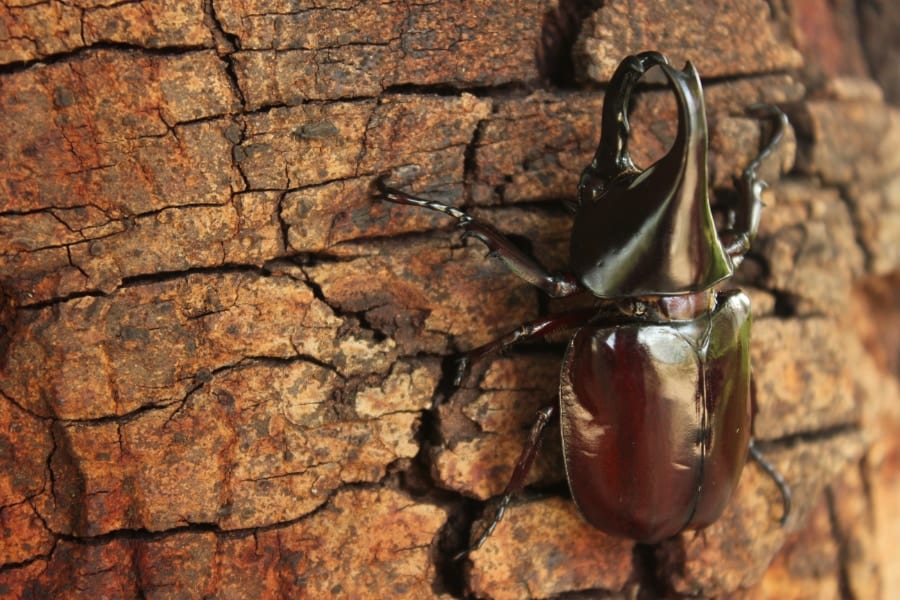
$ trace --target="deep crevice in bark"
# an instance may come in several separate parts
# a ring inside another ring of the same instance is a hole
[[[560,88],[572,88],[576,86],[576,70],[572,55],[572,51],[581,29],[583,21],[595,11],[600,9],[605,4],[603,0],[561,0],[544,15],[541,39],[535,54],[539,73],[549,83]]]

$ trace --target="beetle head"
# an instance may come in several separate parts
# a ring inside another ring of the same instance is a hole
[[[699,77],[691,62],[681,71],[672,68],[662,54],[650,52],[629,57],[620,64],[611,81],[604,104],[600,142],[593,161],[584,171],[578,190],[578,205],[571,239],[571,263],[584,285],[599,297],[620,297],[685,294],[707,289],[733,273],[733,267],[719,240],[710,210],[707,169],[708,135],[705,109]],[[646,70],[659,65],[675,92],[679,118],[677,135],[669,152],[644,171],[636,167],[629,156],[627,146],[630,131],[627,112],[631,90]]]

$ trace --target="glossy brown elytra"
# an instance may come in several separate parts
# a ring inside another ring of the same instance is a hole
[[[699,76],[690,62],[681,72],[671,67],[663,54],[647,52],[624,59],[611,79],[602,114],[601,137],[595,157],[582,175],[575,204],[568,273],[550,274],[493,228],[448,205],[412,196],[376,181],[378,199],[427,208],[455,217],[465,234],[481,241],[516,274],[554,298],[589,292],[595,300],[590,308],[551,315],[525,325],[461,358],[455,380],[458,385],[471,361],[526,339],[564,329],[576,330],[563,357],[558,400],[540,412],[493,520],[471,548],[478,548],[493,531],[512,495],[520,491],[538,450],[545,425],[559,415],[566,472],[573,499],[588,522],[607,533],[652,544],[687,529],[703,528],[719,518],[732,494],[749,454],[776,480],[784,499],[783,523],[790,510],[790,491],[781,476],[764,460],[751,442],[750,301],[740,290],[718,291],[715,287],[734,273],[757,233],[765,183],[756,175],[760,163],[780,142],[787,120],[780,110],[767,104],[750,107],[753,113],[771,119],[774,128],[767,144],[738,180],[740,201],[728,211],[723,228],[717,231],[710,208],[707,168],[708,137],[706,116]],[[650,67],[659,67],[674,91],[679,113],[677,136],[669,152],[644,171],[635,166],[629,154],[628,105],[633,86]]]

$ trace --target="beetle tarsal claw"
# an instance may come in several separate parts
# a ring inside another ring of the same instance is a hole
[[[461,236],[461,240],[465,240],[469,238],[473,238],[484,244],[488,248],[488,252],[485,254],[485,258],[498,258],[502,256],[501,252],[489,237],[479,231],[468,228],[467,227]],[[469,224],[461,224],[464,227]]]
[[[371,187],[371,192],[375,199],[381,199],[377,197],[380,195],[386,195],[387,185],[388,173],[380,173],[373,181]]]
[[[476,239],[486,245],[490,246],[489,239],[483,234],[470,228],[466,228],[461,235],[461,240],[465,240],[471,237]],[[465,228],[470,223],[461,221],[460,222],[459,226]]]

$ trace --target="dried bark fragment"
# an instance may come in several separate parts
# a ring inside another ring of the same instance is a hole
[[[850,0],[797,0],[790,9],[796,47],[805,55],[803,68],[806,79],[818,84],[830,77],[851,75],[865,77],[869,76],[870,68],[865,64],[861,44],[865,41],[861,38],[856,17],[865,11],[865,7]]]
[[[351,343],[351,339],[336,340],[333,335],[343,321],[315,297],[306,285],[287,277],[261,278],[251,273],[193,275],[168,282],[128,287],[109,297],[75,299],[50,308],[26,312],[8,351],[8,362],[0,380],[4,393],[35,414],[66,419],[94,419],[131,413],[142,408],[165,405],[183,399],[208,374],[249,357],[295,358],[299,353],[332,363],[341,345]],[[136,352],[142,356],[142,361],[133,361]]]
[[[238,195],[228,205],[169,208],[145,217],[131,218],[130,230],[103,239],[73,244],[69,250],[69,261],[84,278],[76,280],[71,291],[98,289],[109,292],[120,286],[123,279],[149,273],[179,271],[200,267],[217,267],[230,264],[261,265],[270,258],[284,252],[277,215],[277,196],[263,193]]]
[[[244,254],[234,247],[234,234],[274,238],[274,206],[268,218],[240,222],[242,206],[229,204],[231,193],[242,188],[238,172],[232,168],[230,131],[236,124],[222,116],[237,107],[222,61],[212,52],[191,53],[177,57],[143,56],[132,58],[119,52],[101,51],[75,59],[11,74],[0,92],[0,105],[7,116],[8,132],[0,143],[0,164],[7,176],[0,181],[0,192],[7,200],[1,224],[3,239],[0,266],[16,278],[4,277],[21,301],[33,302],[96,289],[112,291],[124,277],[201,266],[212,266],[237,257],[259,263],[259,254],[251,249]],[[193,207],[168,213],[172,207]],[[95,94],[97,87],[106,90],[106,95]]]
[[[858,224],[860,242],[866,253],[868,266],[872,273],[887,276],[896,272],[900,263],[900,246],[897,242],[900,237],[900,174],[896,174],[882,185],[870,188],[866,185],[850,187],[849,195],[852,200],[851,211]]]
[[[871,502],[868,507],[873,522],[872,531],[875,539],[871,548],[867,550],[872,552],[878,561],[883,597],[888,598],[896,596],[900,591],[900,571],[896,567],[900,559],[897,547],[897,541],[900,534],[896,508],[900,503],[900,430],[900,417],[897,413],[897,404],[896,399],[900,396],[895,389],[893,395],[885,394],[885,399],[894,404],[877,417],[881,420],[880,432],[884,435],[879,436],[868,454],[864,474],[868,489],[867,499]]]
[[[490,363],[475,395],[464,389],[439,408],[440,431],[444,444],[432,452],[433,474],[441,486],[484,501],[501,493],[509,479],[536,417],[536,412],[554,402],[558,385],[559,362],[545,355],[496,360]],[[545,431],[544,444],[526,483],[559,483],[564,480],[559,429],[554,426]]]
[[[881,597],[891,598],[900,593],[900,553],[896,542],[900,533],[896,507],[900,505],[900,382],[895,376],[900,365],[900,302],[897,298],[900,287],[900,273],[889,277],[871,277],[857,283],[847,319],[855,328],[872,360],[859,365],[862,391],[868,400],[863,405],[863,422],[872,442],[858,471],[848,473],[834,488],[835,510],[847,544],[847,580],[852,589],[865,591],[876,585],[880,586]],[[870,573],[869,566],[876,566],[877,573]],[[860,484],[864,493],[857,497]]]
[[[761,73],[795,68],[801,65],[801,56],[792,46],[784,41],[777,25],[770,20],[770,7],[762,0],[735,3],[724,0],[706,0],[699,2],[681,0],[663,3],[650,3],[614,0],[595,12],[584,25],[574,52],[583,77],[598,82],[608,81],[622,57],[651,49],[667,55],[677,68],[690,59],[704,77]],[[734,36],[741,31],[741,42],[736,44]]]
[[[146,597],[150,598],[255,597],[303,596],[316,597],[432,597],[433,566],[430,561],[430,546],[445,517],[443,510],[427,503],[419,503],[394,490],[347,490],[339,493],[320,511],[306,519],[256,532],[240,532],[228,535],[187,531],[135,539],[113,538],[103,543],[59,542],[50,557],[0,572],[0,589],[13,597]]]
[[[872,0],[859,6],[860,32],[860,41],[865,52],[867,65],[871,70],[874,77],[885,91],[888,101],[896,107],[900,102],[900,75],[895,67],[900,59],[900,51],[895,34],[900,23],[900,6],[888,0]]]
[[[93,206],[110,216],[141,213],[179,204],[223,203],[222,189],[230,190],[233,181],[227,151],[219,151],[193,140],[207,128],[199,125],[176,132],[172,129],[187,121],[210,120],[238,108],[223,63],[214,53],[205,51],[175,56],[134,56],[104,49],[67,61],[9,74],[0,93],[0,101],[8,129],[2,143],[4,177],[0,189],[8,202],[6,210],[28,212],[51,208]]]
[[[857,240],[853,220],[838,190],[831,188],[817,188],[804,181],[785,181],[774,188],[764,211],[760,228],[761,240],[756,248],[771,267],[764,279],[767,288],[789,295],[795,310],[800,314],[822,314],[838,318],[843,313],[849,300],[850,284],[864,272],[864,257]]]
[[[632,542],[608,536],[592,528],[581,519],[572,503],[563,499],[551,498],[512,505],[492,536],[481,549],[471,553],[470,590],[478,597],[505,599],[548,597],[564,592],[598,589],[616,591],[623,588],[630,575]],[[522,546],[527,540],[527,549]]]
[[[435,383],[435,370],[418,370],[419,394],[385,414],[335,417],[332,399],[343,387],[333,372],[305,361],[287,365],[253,364],[217,375],[184,402],[168,409],[146,412],[124,423],[72,424],[55,431],[59,450],[51,462],[57,486],[52,497],[40,497],[42,511],[53,529],[87,536],[123,528],[160,531],[190,524],[213,523],[224,529],[243,529],[292,520],[309,513],[326,501],[332,491],[348,483],[379,480],[390,462],[417,454],[414,437],[420,411]],[[70,494],[79,497],[80,514],[68,516],[60,499]],[[69,473],[70,463],[79,465],[78,473]]]
[[[374,342],[361,332],[335,333],[346,325],[303,284],[289,277],[260,278],[252,274],[198,275],[172,282],[129,287],[107,298],[82,298],[34,313],[18,326],[0,382],[4,394],[35,414],[81,421],[58,424],[53,431],[53,489],[44,481],[47,450],[35,454],[35,478],[30,493],[52,530],[89,535],[125,528],[160,530],[190,523],[215,523],[224,528],[249,527],[298,517],[322,503],[333,489],[348,482],[378,480],[392,461],[418,453],[414,440],[419,411],[425,407],[438,380],[437,365],[409,364],[409,380],[400,365],[390,368],[396,357],[393,341]],[[398,386],[397,379],[418,383],[408,395],[385,397],[380,385]],[[350,401],[359,393],[358,410],[344,409],[334,400],[343,393]]]
[[[658,549],[661,571],[674,591],[681,594],[715,597],[751,586],[759,581],[790,530],[806,522],[807,517],[820,500],[825,484],[859,459],[864,450],[864,441],[857,432],[824,438],[813,443],[797,443],[788,451],[769,452],[768,456],[791,484],[794,493],[793,514],[787,528],[781,527],[778,520],[782,514],[780,493],[770,478],[753,463],[745,469],[737,489],[722,518],[700,532],[684,534],[670,542],[664,542]]]
[[[799,600],[819,600],[827,598],[841,598],[839,574],[840,568],[839,548],[834,538],[827,503],[823,497],[808,518],[804,527],[788,536],[778,554],[759,583],[742,596],[748,600],[777,600],[785,597],[786,590],[791,590],[791,596]]]
[[[836,320],[816,317],[793,320],[762,318],[755,321],[751,349],[758,412],[755,421],[755,435],[763,439],[773,439],[803,432],[825,430],[845,426],[858,426],[862,417],[860,400],[853,391],[858,379],[855,362],[865,359],[859,347],[844,336]]]
[[[226,537],[191,534],[177,534],[145,545],[140,552],[144,587],[158,594],[170,594],[173,588],[190,593],[203,590],[205,596],[225,597],[251,595],[257,597],[295,595],[314,597],[432,597],[431,582],[434,575],[430,557],[430,546],[445,516],[441,509],[426,503],[417,503],[404,494],[391,490],[348,490],[337,493],[322,510],[303,520],[250,535],[242,534]],[[189,560],[180,558],[189,552]]]
[[[809,126],[809,134],[814,142],[807,157],[801,154],[800,165],[804,171],[821,177],[823,181],[834,184],[847,184],[865,181],[877,181],[896,174],[900,166],[896,148],[900,141],[900,112],[886,107],[879,97],[873,98],[868,94],[847,99],[812,101],[804,104],[805,112],[798,114],[798,123]]]
[[[139,575],[134,559],[133,548],[136,542],[115,538],[103,543],[86,544],[68,540],[57,541],[50,556],[39,558],[29,564],[4,570],[0,575],[0,589],[13,598],[50,598],[73,599],[89,597],[94,598],[137,597],[139,593]]]
[[[766,75],[747,75],[733,80],[704,82],[704,100],[708,110],[736,115],[744,115],[748,106],[757,103],[770,103],[782,106],[801,101],[807,92],[804,82],[792,73]]]
[[[9,395],[1,395],[2,408],[0,415],[0,493],[0,507],[8,507],[23,503],[42,491],[49,484],[46,460],[50,454],[53,446],[48,423],[11,400]]]
[[[34,498],[51,485],[46,459],[52,453],[53,443],[47,422],[23,410],[6,396],[0,396],[0,498],[0,565],[24,562],[49,551],[54,542],[54,537],[36,511],[33,504]]]
[[[10,2],[0,5],[0,65],[28,61],[75,49],[82,44],[81,31],[81,21],[82,11],[77,7],[64,2],[23,3],[19,5]]]
[[[282,559],[291,567],[282,580],[312,597],[335,595],[347,597],[431,597],[434,573],[430,547],[445,518],[444,510],[424,502],[418,502],[399,492],[388,489],[374,490],[349,490],[338,494],[325,510],[312,517],[307,524],[292,531],[293,535],[277,536],[282,549]],[[269,541],[264,535],[262,539],[267,546],[274,545],[275,539]],[[268,537],[275,537],[276,532],[270,532]]]
[[[33,560],[35,556],[45,555],[51,550],[56,541],[55,534],[48,529],[45,523],[30,501],[24,501],[17,504],[6,505],[0,508],[0,526],[2,526],[2,535],[0,539],[0,564],[6,565],[27,562]]]
[[[217,3],[217,13],[226,32],[236,37],[242,50],[234,54],[236,75],[250,111],[266,106],[299,104],[306,101],[378,95],[388,87],[409,84],[423,85],[482,86],[537,79],[537,70],[532,56],[539,39],[541,18],[550,3],[543,1],[511,5],[497,0],[471,2],[411,4],[399,2],[371,3],[351,3],[343,7],[282,3]]]
[[[304,268],[310,279],[342,311],[363,312],[368,325],[398,341],[400,354],[409,355],[419,352],[448,353],[450,339],[467,348],[484,343],[536,314],[535,292],[495,261],[485,264],[483,250],[475,242],[462,249],[448,248],[450,240],[433,239],[426,242],[395,244],[357,253],[363,255],[344,262],[326,263]]]
[[[862,469],[855,466],[845,471],[829,488],[827,496],[834,531],[833,535],[839,547],[841,558],[841,568],[840,575],[845,585],[853,596],[859,598],[870,598],[889,597],[882,594],[879,564],[881,560],[874,542],[876,533],[875,520]]]
[[[9,2],[0,7],[0,64],[36,61],[104,42],[130,44],[151,48],[182,47],[212,47],[213,36],[205,21],[204,3],[200,0],[181,1],[169,0],[111,3],[100,0],[81,0],[71,3],[55,0],[44,2]]]
[[[204,0],[162,0],[134,2],[106,5],[100,0],[95,6],[85,9],[82,19],[82,34],[85,45],[107,42],[131,44],[149,48],[194,47],[213,47],[213,34],[205,21]]]
[[[900,170],[900,163],[896,149],[900,143],[900,112],[883,104],[880,90],[871,83],[854,79],[837,79],[829,87],[829,99],[807,103],[795,118],[804,136],[813,140],[798,157],[798,164],[802,170],[843,188],[844,198],[857,225],[857,238],[867,254],[867,267],[876,273],[884,274],[896,269],[900,263],[896,240],[900,234],[900,219],[897,208],[900,204],[900,186],[897,174]]]

